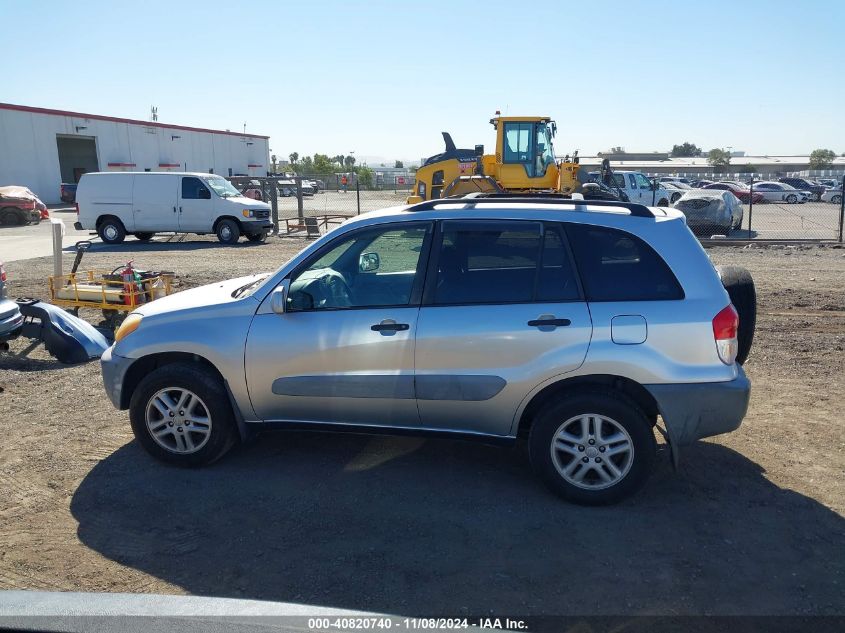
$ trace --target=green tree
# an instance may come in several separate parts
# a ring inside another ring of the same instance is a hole
[[[727,171],[731,158],[730,153],[726,150],[718,148],[713,148],[708,153],[708,163],[713,167],[715,172],[722,172]]]
[[[402,161],[400,160],[396,160],[395,163],[394,167],[397,168],[403,168],[404,166]]]
[[[837,157],[834,151],[827,149],[816,149],[811,152],[809,159],[809,167],[816,170],[831,169],[833,160]]]
[[[309,156],[305,156],[302,161],[298,166],[297,173],[302,174],[309,174],[313,173],[314,166],[312,158]]]
[[[272,173],[276,173],[277,157],[274,153],[271,157],[272,169]]]
[[[355,157],[351,155],[347,155],[344,159],[344,164],[346,168],[346,169],[351,171],[354,167],[356,161]]]
[[[297,162],[299,158],[299,154],[296,152],[291,152],[293,153],[289,154],[289,158],[291,165],[296,165]]]
[[[357,170],[358,179],[360,184],[362,188],[367,189],[372,189],[374,182],[374,172],[370,168],[366,167],[359,167]]]
[[[702,150],[694,144],[687,142],[685,142],[679,145],[674,145],[670,153],[671,157],[696,157],[702,155]]]

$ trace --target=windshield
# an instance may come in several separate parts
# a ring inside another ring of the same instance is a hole
[[[223,178],[218,176],[219,177],[208,177],[203,179],[214,191],[218,195],[223,198],[238,197],[242,195],[230,182]]]

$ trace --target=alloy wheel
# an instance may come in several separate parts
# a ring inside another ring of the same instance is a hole
[[[598,414],[588,413],[567,419],[558,428],[553,438],[550,449],[554,465],[561,477],[569,483],[582,489],[595,490],[608,488],[620,482],[629,472],[634,460],[634,448],[632,439],[626,429],[612,418]]]
[[[171,452],[181,454],[192,454],[203,448],[211,436],[212,422],[210,412],[201,398],[189,390],[177,387],[169,387],[156,392],[148,402],[145,415],[146,426],[153,440],[162,447]]]

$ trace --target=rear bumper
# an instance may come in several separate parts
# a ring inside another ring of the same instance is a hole
[[[127,371],[135,359],[122,357],[113,353],[113,347],[109,347],[102,355],[100,359],[102,377],[105,390],[112,403],[117,409],[122,409],[126,407],[122,405],[122,389]]]
[[[699,439],[733,431],[739,427],[747,411],[750,395],[750,382],[740,365],[737,378],[728,382],[708,383],[643,385],[657,400],[658,408],[666,426],[670,441],[675,447],[688,445]]]

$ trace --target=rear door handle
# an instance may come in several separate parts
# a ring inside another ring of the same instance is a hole
[[[371,326],[371,330],[379,332],[386,331],[405,331],[409,329],[409,324],[392,322],[393,321],[385,321]]]
[[[531,320],[526,323],[532,327],[551,326],[560,327],[568,326],[572,323],[569,319],[561,318],[562,319],[554,318],[549,319],[541,319]]]

